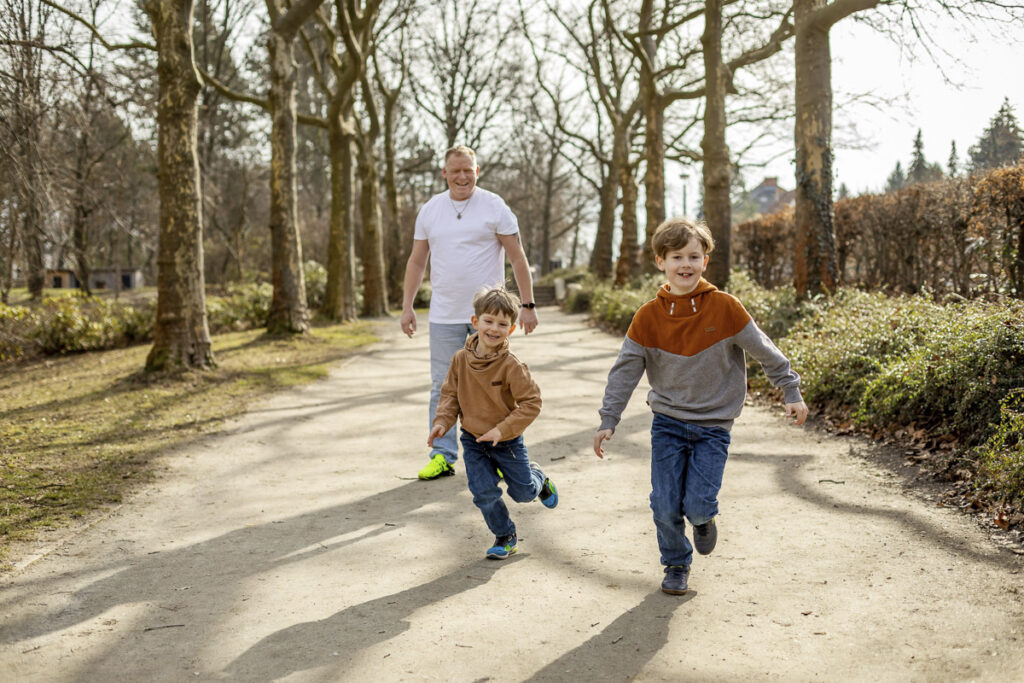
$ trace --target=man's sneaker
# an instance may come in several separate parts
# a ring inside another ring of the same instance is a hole
[[[557,506],[558,502],[558,494],[557,489],[553,482],[543,474],[539,466],[531,461],[530,465],[531,469],[537,471],[543,479],[542,487],[538,495],[539,499],[543,505],[549,508],[553,508]]]
[[[689,568],[686,566],[673,565],[665,567],[665,577],[660,587],[664,593],[675,595],[684,595],[687,591],[687,584]]]
[[[444,476],[453,476],[455,473],[454,468],[447,461],[443,453],[438,452],[434,454],[428,464],[419,471],[418,478],[424,480],[432,480]]]
[[[713,551],[716,545],[717,537],[717,529],[714,518],[703,524],[694,526],[694,547],[701,555],[708,555]]]
[[[496,536],[493,546],[487,550],[486,556],[491,559],[504,560],[517,551],[517,538],[516,534],[503,536]]]

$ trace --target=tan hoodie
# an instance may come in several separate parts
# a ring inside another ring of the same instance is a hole
[[[482,358],[477,356],[478,334],[474,334],[468,338],[464,348],[456,352],[452,359],[435,414],[434,426],[441,425],[447,430],[460,418],[462,428],[478,437],[497,426],[500,430],[502,440],[512,439],[522,434],[539,414],[542,404],[539,388],[530,375],[528,367],[509,351],[508,338],[497,351]]]

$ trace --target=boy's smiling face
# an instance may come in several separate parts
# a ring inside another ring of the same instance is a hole
[[[485,312],[478,316],[474,315],[471,320],[474,327],[478,332],[478,351],[484,355],[495,352],[511,334],[516,326],[507,315],[500,313],[489,313]]]
[[[696,288],[708,264],[709,256],[705,254],[703,246],[697,238],[692,238],[683,248],[668,251],[664,257],[655,256],[657,267],[667,275],[671,293],[679,296],[688,294]]]

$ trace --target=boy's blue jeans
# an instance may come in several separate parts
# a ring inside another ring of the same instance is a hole
[[[432,427],[443,384],[453,356],[457,351],[465,346],[466,340],[474,331],[470,323],[445,324],[441,323],[429,323],[431,389],[429,407],[428,431]],[[458,460],[458,444],[456,428],[454,426],[439,439],[435,439],[429,454],[441,452],[450,465]]]
[[[510,497],[518,503],[528,502],[537,497],[543,485],[543,475],[530,467],[527,451],[521,436],[492,445],[491,442],[477,443],[476,437],[461,429],[461,440],[468,487],[473,496],[473,501],[480,510],[489,529],[496,537],[514,534],[516,530],[503,499],[496,468],[500,468]]]
[[[701,525],[719,513],[717,495],[720,490],[730,442],[730,433],[721,427],[699,427],[655,412],[651,429],[652,457],[651,473],[652,489],[650,503],[655,523],[662,565],[690,566],[692,559],[692,545],[686,537],[684,518],[689,520],[692,525]]]

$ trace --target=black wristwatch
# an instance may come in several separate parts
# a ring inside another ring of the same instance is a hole
[[[524,302],[520,305],[524,308],[530,309],[534,309],[536,306],[535,302],[530,302],[528,303]]]

